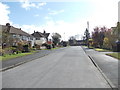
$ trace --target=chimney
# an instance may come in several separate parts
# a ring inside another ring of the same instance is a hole
[[[46,33],[45,29],[43,33]]]
[[[10,26],[10,23],[6,23],[6,26]]]
[[[9,33],[10,31],[10,27],[11,29],[10,23],[6,23],[7,29],[7,31],[5,32]]]

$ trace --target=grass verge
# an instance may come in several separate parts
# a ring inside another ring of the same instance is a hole
[[[3,60],[1,61],[5,60],[14,59],[15,58],[24,56],[33,54],[34,53],[38,51],[32,51],[27,53],[22,53],[14,54],[10,55],[0,56],[0,61]]]
[[[93,49],[96,51],[103,52],[110,52],[110,50],[103,49],[97,48]]]
[[[59,49],[60,48],[64,48],[62,47],[54,47],[56,48],[52,48],[52,50]]]
[[[105,54],[107,55],[115,58],[119,60],[120,60],[120,53],[108,53],[110,54]]]

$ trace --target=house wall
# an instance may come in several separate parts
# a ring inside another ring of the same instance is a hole
[[[37,39],[33,38],[29,40],[31,41],[31,47],[35,46],[35,40]]]
[[[42,38],[39,39],[41,40],[35,40],[35,44],[39,45],[43,45],[41,44],[46,43],[47,40],[46,39],[42,37]]]

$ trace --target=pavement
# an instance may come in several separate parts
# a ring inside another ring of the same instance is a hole
[[[60,49],[46,50],[36,50],[39,51],[35,53],[30,55],[20,57],[8,60],[6,60],[2,61],[2,67],[0,67],[1,70],[5,70],[11,68],[22,64],[36,59],[44,56],[57,51],[65,49],[63,48],[58,48]]]
[[[120,73],[119,69],[118,69],[120,65],[118,64],[119,60],[109,56],[105,55],[107,53],[114,53],[112,52],[100,52],[93,50],[95,49],[90,49],[86,47],[82,47],[83,49],[86,53],[88,55],[92,58],[102,71],[106,76],[112,83],[116,88],[120,87],[120,78],[119,80],[118,75],[120,75]]]
[[[0,73],[2,73],[2,87],[5,88],[103,88],[101,89],[105,88],[105,90],[110,88],[110,86],[108,83],[99,71],[94,65],[90,59],[86,54],[83,49],[79,46],[71,46],[73,47],[69,47],[62,49],[64,50],[59,50],[56,52],[51,53],[45,56],[29,62],[21,65],[12,69],[10,69]]]

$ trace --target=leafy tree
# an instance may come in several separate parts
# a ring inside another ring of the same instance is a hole
[[[72,35],[69,39],[69,44],[71,45],[75,45],[76,43],[76,38],[73,36]]]
[[[106,29],[108,28],[104,27],[96,27],[95,29],[94,27],[94,32],[92,32],[93,45],[94,47],[98,47],[102,48],[105,35]]]
[[[104,38],[104,43],[103,44],[105,48],[108,48],[109,46],[109,38],[107,37]]]
[[[9,35],[10,29],[11,27],[9,23],[8,24],[7,22],[6,27],[3,31],[2,29],[2,44],[4,48],[4,46],[7,47],[5,46],[9,47],[11,42],[11,40],[10,42],[11,38],[10,33]]]
[[[90,34],[87,28],[86,29],[84,35],[85,35],[85,39],[86,43],[88,46],[89,49],[89,42]]]
[[[115,36],[116,35],[112,34],[112,29],[107,29],[105,33],[105,36],[103,44],[104,48],[111,49],[112,49],[112,48],[115,44]]]
[[[58,33],[53,33],[52,36],[53,43],[56,45],[60,42],[61,35]]]

